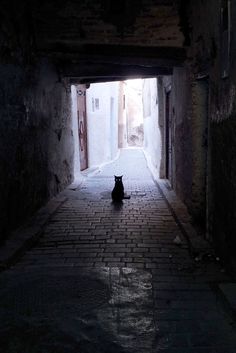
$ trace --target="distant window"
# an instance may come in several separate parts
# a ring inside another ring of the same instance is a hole
[[[98,110],[99,110],[99,99],[97,98],[95,98],[95,109]]]
[[[228,77],[229,73],[230,59],[230,29],[231,25],[230,20],[231,22],[230,5],[230,0],[221,0],[221,74],[222,78],[224,78]]]
[[[96,111],[95,110],[95,105],[94,98],[92,98],[92,112]]]
[[[123,95],[123,109],[127,108],[126,107],[126,102],[125,95]]]

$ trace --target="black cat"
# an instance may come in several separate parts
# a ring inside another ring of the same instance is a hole
[[[131,197],[129,196],[125,196],[124,192],[124,188],[122,180],[122,176],[114,176],[115,180],[115,185],[112,192],[112,198],[114,202],[120,202],[124,199],[128,199]]]

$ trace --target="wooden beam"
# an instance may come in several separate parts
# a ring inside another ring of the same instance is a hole
[[[55,44],[49,51],[42,54],[50,56],[58,60],[63,60],[78,63],[84,63],[89,62],[98,64],[103,63],[125,65],[139,65],[150,66],[167,67],[171,68],[175,67],[182,66],[186,59],[186,52],[184,48],[172,47],[148,47],[116,45],[102,45],[104,44],[96,45],[80,45],[75,48],[61,43],[57,45]]]
[[[85,65],[77,64],[72,64],[64,63],[60,68],[61,73],[62,77],[81,78],[90,80],[105,79],[107,82],[109,78],[112,79],[117,77],[121,79],[129,77],[155,77],[159,75],[171,75],[173,70],[171,68],[157,67],[158,66],[149,67],[134,65],[115,65],[103,64],[105,65],[90,63],[86,63]]]

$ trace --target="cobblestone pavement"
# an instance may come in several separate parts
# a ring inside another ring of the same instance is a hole
[[[100,173],[86,179],[79,189],[65,191],[66,200],[45,226],[43,234],[33,248],[26,252],[14,266],[0,275],[0,293],[1,307],[0,313],[4,318],[0,325],[0,342],[4,352],[27,353],[79,352],[84,353],[148,353],[164,352],[173,353],[236,353],[236,340],[234,320],[217,289],[217,284],[229,280],[217,261],[205,254],[198,262],[190,255],[188,245],[163,195],[152,179],[141,149],[122,150],[119,159],[104,167]],[[132,196],[120,205],[116,205],[111,202],[111,193],[114,183],[114,174],[122,175],[126,193]],[[179,236],[180,244],[174,242]]]

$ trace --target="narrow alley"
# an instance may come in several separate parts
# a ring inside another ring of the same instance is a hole
[[[36,243],[22,255],[14,265],[0,274],[0,300],[1,304],[0,345],[3,353],[112,353],[155,353],[159,352],[176,353],[235,353],[236,341],[234,322],[230,311],[222,299],[217,286],[219,282],[229,281],[229,278],[215,258],[208,253],[196,260],[185,234],[171,205],[167,200],[159,184],[153,181],[142,149],[121,149],[119,158],[106,165],[98,172],[88,177],[76,188],[68,188],[58,196],[64,198],[62,204],[50,217]],[[111,191],[114,185],[114,175],[123,175],[124,190],[131,197],[119,205],[113,204],[111,198]],[[181,204],[176,207],[181,211]]]

